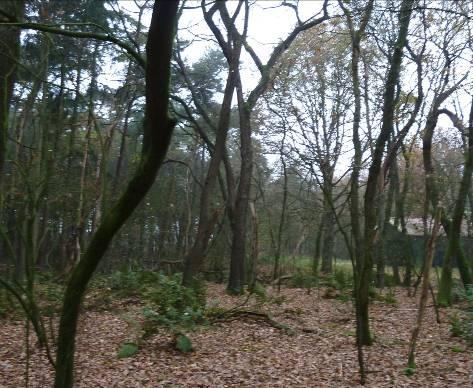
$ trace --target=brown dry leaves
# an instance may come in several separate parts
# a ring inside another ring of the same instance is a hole
[[[124,311],[111,312],[87,311],[82,315],[79,332],[76,363],[76,387],[224,387],[228,386],[261,387],[352,387],[358,385],[358,371],[355,346],[353,312],[351,303],[322,299],[317,294],[307,295],[305,290],[286,289],[281,292],[285,299],[281,305],[265,304],[263,310],[271,313],[277,321],[285,323],[296,329],[296,334],[291,336],[263,322],[241,319],[201,328],[189,335],[197,351],[186,355],[178,353],[170,347],[171,336],[163,332],[145,341],[135,358],[117,359],[117,352],[121,343],[130,339],[129,312],[125,318]],[[373,327],[376,338],[375,345],[365,350],[369,372],[367,387],[460,387],[473,386],[473,351],[455,352],[451,348],[466,348],[461,341],[450,337],[448,319],[455,309],[442,309],[442,325],[437,325],[432,307],[428,308],[418,346],[416,375],[410,377],[404,376],[410,328],[415,319],[416,307],[414,298],[407,298],[403,289],[395,292],[399,302],[397,306],[374,303],[371,309]],[[0,324],[0,387],[25,387],[25,364],[26,360],[24,322],[2,320]],[[29,379],[31,387],[50,387],[54,375],[43,354],[33,342]],[[229,307],[242,303],[244,298],[226,296],[222,287],[209,284],[209,304]],[[302,328],[309,329],[310,333],[303,332]],[[250,305],[257,303],[252,299]]]

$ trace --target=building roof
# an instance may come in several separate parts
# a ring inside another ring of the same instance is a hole
[[[416,236],[424,236],[424,225],[423,218],[410,217],[405,219],[407,232],[409,235]],[[464,219],[461,227],[461,236],[469,236],[468,229],[468,224]],[[427,228],[429,235],[433,225],[433,218],[428,218],[427,221]],[[439,235],[441,236],[445,236],[445,232],[441,227]],[[395,223],[395,219],[391,218],[390,222],[393,226]],[[400,224],[398,228],[400,231]]]

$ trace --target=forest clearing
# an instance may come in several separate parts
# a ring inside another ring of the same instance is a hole
[[[313,289],[309,295],[306,289],[283,287],[280,293],[269,288],[266,297],[226,296],[223,285],[207,284],[207,305],[213,309],[248,311],[268,313],[276,322],[286,325],[290,331],[275,327],[263,319],[239,316],[211,324],[206,324],[186,332],[195,350],[188,353],[179,352],[173,345],[173,335],[167,330],[154,334],[143,342],[137,354],[129,358],[119,358],[118,353],[122,344],[136,339],[136,323],[143,320],[142,307],[136,298],[111,299],[110,305],[99,305],[105,299],[103,294],[86,296],[85,309],[79,324],[76,375],[77,387],[245,387],[353,387],[359,385],[355,340],[355,322],[352,302],[333,295],[327,299],[327,287]],[[372,318],[375,341],[366,354],[368,369],[368,387],[465,387],[473,385],[473,352],[461,338],[452,337],[451,320],[460,310],[456,307],[440,310],[441,324],[437,323],[434,309],[431,304],[426,311],[425,324],[418,347],[416,375],[406,375],[406,364],[410,334],[417,312],[416,297],[407,297],[405,289],[398,288],[383,292],[390,298],[373,301]],[[19,387],[25,385],[25,334],[24,321],[1,320],[0,325],[3,346],[0,352],[0,379],[3,387]],[[38,349],[33,335],[31,341],[30,377],[31,387],[46,387],[52,384],[53,374],[44,354]]]

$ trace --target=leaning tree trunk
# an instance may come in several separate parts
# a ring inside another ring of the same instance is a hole
[[[429,240],[424,262],[424,266],[422,274],[423,278],[422,289],[419,305],[417,318],[414,327],[409,345],[408,364],[408,368],[416,369],[415,358],[415,354],[417,339],[420,331],[423,318],[427,303],[428,293],[430,286],[430,273],[435,252],[435,246],[440,226],[440,219],[442,210],[441,208],[437,208],[431,236]]]
[[[113,208],[107,212],[101,224],[94,235],[82,259],[72,272],[66,288],[61,313],[57,345],[55,388],[68,388],[73,386],[73,373],[75,342],[80,307],[88,284],[94,272],[116,233],[129,217],[144,197],[154,182],[157,172],[165,157],[171,138],[174,122],[168,118],[168,110],[170,66],[174,31],[178,7],[178,0],[162,2],[155,1],[146,50],[147,55],[146,78],[146,105],[144,131],[141,160],[136,172],[122,195]]]
[[[327,10],[328,0],[325,0],[323,6],[323,16],[301,23],[290,32],[286,39],[279,43],[274,49],[265,65],[248,43],[246,38],[248,23],[249,2],[245,2],[245,10],[244,31],[241,35],[235,26],[235,17],[230,18],[222,2],[218,2],[222,19],[228,30],[235,34],[238,43],[244,43],[245,47],[257,66],[261,74],[260,80],[244,101],[241,83],[237,89],[240,93],[238,105],[240,115],[241,155],[242,155],[239,186],[236,193],[234,209],[236,216],[232,225],[234,236],[232,245],[230,279],[228,287],[229,291],[241,292],[244,281],[245,246],[246,236],[246,224],[249,202],[253,161],[252,157],[251,122],[251,114],[258,100],[265,91],[271,80],[271,69],[275,66],[282,55],[301,32],[320,24],[329,18]],[[219,41],[222,39],[217,37]]]
[[[465,164],[453,215],[449,230],[447,251],[444,258],[439,288],[438,300],[440,304],[447,305],[451,304],[452,278],[452,259],[456,257],[462,281],[465,287],[471,286],[472,280],[470,270],[460,246],[461,227],[467,199],[471,186],[473,167],[473,101],[472,103],[469,118],[468,132],[467,133],[468,141]],[[453,113],[446,110],[442,110],[438,112],[447,114],[458,129],[465,131],[461,122]]]
[[[215,145],[201,194],[200,200],[199,221],[197,233],[192,246],[184,259],[185,266],[183,276],[183,284],[186,286],[191,286],[197,273],[203,262],[208,246],[210,237],[217,219],[217,213],[210,215],[211,198],[217,182],[220,165],[225,153],[226,142],[230,121],[231,106],[235,85],[235,71],[230,67],[225,89],[223,100],[219,114],[219,119],[217,127]]]

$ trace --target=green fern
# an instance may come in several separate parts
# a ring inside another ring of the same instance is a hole
[[[127,358],[132,357],[137,354],[139,349],[138,347],[139,346],[134,343],[123,343],[118,353],[118,358]]]
[[[194,351],[193,346],[191,340],[185,335],[181,333],[177,333],[175,337],[175,348],[181,352],[184,353],[188,353]]]

